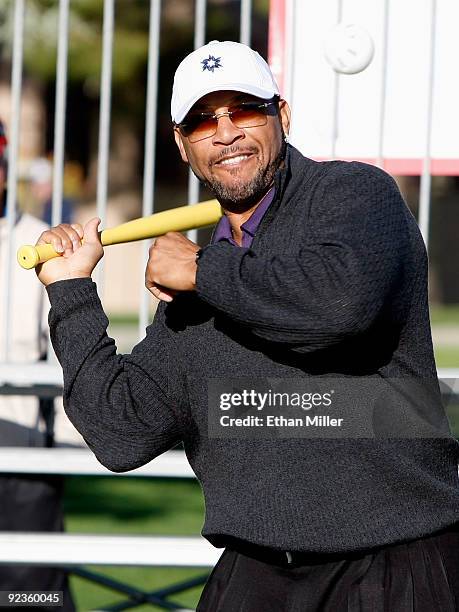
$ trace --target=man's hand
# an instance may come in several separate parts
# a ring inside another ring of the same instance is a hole
[[[145,286],[157,299],[170,302],[178,291],[187,291],[194,290],[196,285],[196,255],[200,247],[177,232],[170,232],[162,236],[160,236],[150,248],[148,261],[145,276]]]
[[[103,248],[100,241],[98,230],[100,219],[96,217],[90,220],[83,229],[80,224],[61,224],[42,233],[36,245],[51,243],[57,252],[62,253],[62,257],[56,257],[36,267],[36,272],[39,279],[45,286],[57,281],[66,279],[90,277],[94,268],[103,255]]]

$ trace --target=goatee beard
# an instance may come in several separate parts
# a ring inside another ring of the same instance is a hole
[[[203,184],[211,190],[222,206],[226,210],[237,213],[243,212],[248,209],[261,200],[272,184],[277,170],[282,164],[285,156],[286,146],[285,141],[276,158],[265,168],[259,167],[253,177],[249,182],[241,183],[237,183],[230,186],[223,184],[216,180],[201,180]]]

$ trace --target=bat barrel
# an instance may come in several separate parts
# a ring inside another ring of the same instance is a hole
[[[154,214],[149,217],[134,220],[109,229],[103,230],[100,235],[103,246],[141,240],[155,237],[170,232],[179,232],[212,225],[218,222],[222,214],[221,208],[217,200],[211,200],[194,205],[180,207]],[[31,269],[44,262],[61,254],[56,252],[51,244],[34,246],[26,245],[19,248],[17,255],[17,259],[20,266],[26,269]]]

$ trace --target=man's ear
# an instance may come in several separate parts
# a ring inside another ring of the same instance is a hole
[[[186,163],[189,163],[188,157],[186,153],[182,138],[182,137],[178,128],[174,126],[174,136],[176,144],[179,149],[182,160]]]
[[[285,100],[281,99],[279,102],[279,115],[284,134],[288,136],[290,129],[290,124],[291,112],[290,108],[288,104]]]

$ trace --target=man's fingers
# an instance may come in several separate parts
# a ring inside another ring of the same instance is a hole
[[[38,244],[52,244],[52,245],[56,252],[70,254],[81,245],[81,239],[77,231],[71,226],[67,224],[62,224],[42,233],[37,243]]]
[[[152,286],[149,290],[158,300],[162,301],[171,302],[174,298],[168,294],[164,291],[160,290],[157,286]]]
[[[162,301],[171,302],[177,293],[177,291],[168,289],[156,284],[152,283],[150,284],[146,283],[147,288],[157,299]]]
[[[71,224],[71,226],[78,234],[80,238],[81,239],[82,239],[84,234],[83,227],[82,225],[78,223],[73,223],[75,224]]]
[[[84,230],[84,239],[85,243],[90,244],[100,244],[100,239],[98,231],[98,227],[101,222],[100,218],[95,217],[86,223]]]
[[[41,234],[36,244],[37,245],[51,244],[56,252],[61,253],[65,250],[62,244],[62,240],[60,236],[51,230],[47,230]]]

